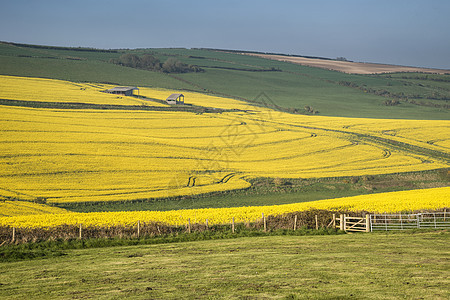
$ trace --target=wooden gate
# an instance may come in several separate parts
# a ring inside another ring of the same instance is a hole
[[[371,231],[370,222],[370,217],[371,216],[367,215],[364,217],[355,217],[349,216],[345,214],[341,214],[339,219],[338,217],[337,220],[339,220],[340,226],[340,230],[342,230],[348,232],[369,232]]]

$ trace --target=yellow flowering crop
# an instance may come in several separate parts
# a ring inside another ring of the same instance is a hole
[[[79,83],[74,83],[62,80],[8,76],[0,75],[0,92],[1,98],[11,100],[31,101],[52,102],[84,103],[95,104],[135,105],[167,106],[157,102],[138,99],[134,97],[110,94],[100,92],[113,87],[112,85]]]
[[[375,213],[389,213],[427,209],[437,209],[450,207],[450,187],[440,188],[383,193],[316,201],[282,205],[225,208],[178,210],[160,212],[154,211],[111,212],[89,213],[73,213],[49,215],[34,215],[0,218],[0,225],[20,227],[52,227],[66,224],[70,225],[81,224],[85,226],[109,226],[120,225],[131,226],[136,225],[137,221],[146,222],[159,222],[171,225],[184,225],[190,218],[191,223],[205,223],[207,218],[209,224],[228,224],[234,216],[236,222],[252,222],[261,218],[263,212],[265,216],[274,215],[281,215],[287,213],[312,209],[322,209],[336,211],[342,210],[357,211],[363,210]]]
[[[19,216],[39,214],[56,214],[67,213],[67,211],[63,209],[55,207],[24,201],[0,201],[0,217],[6,217]]]
[[[391,147],[374,139],[364,139],[359,136],[389,139],[393,143],[400,142],[449,155],[449,121],[385,120],[294,115],[254,106],[237,100],[183,91],[187,103],[211,107],[240,109],[241,111],[198,114],[180,111],[71,110],[46,109],[0,106],[0,196],[29,200],[44,196],[51,203],[98,201],[115,201],[170,197],[246,188],[250,184],[244,179],[253,177],[310,178],[367,175],[426,170],[448,167],[448,161],[404,148]],[[78,84],[57,80],[0,76],[0,98],[34,101],[52,101],[73,102],[131,104],[138,99],[130,97],[114,98],[117,96],[98,92],[107,86],[92,84]],[[141,95],[163,100],[174,91],[141,87]]]

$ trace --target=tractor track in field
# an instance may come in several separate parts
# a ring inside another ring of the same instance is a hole
[[[397,150],[402,152],[406,152],[410,154],[429,157],[436,160],[445,162],[446,164],[450,164],[450,154],[443,152],[422,147],[398,141],[383,137],[360,133],[345,131],[336,129],[324,128],[286,123],[279,122],[271,120],[264,120],[258,119],[258,121],[287,126],[297,128],[307,129],[315,131],[321,131],[337,133],[349,136],[350,140],[362,141],[367,143],[371,143],[376,144],[382,146],[384,150],[389,149],[389,154],[391,150]]]

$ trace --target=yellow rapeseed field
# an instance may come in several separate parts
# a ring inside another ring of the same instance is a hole
[[[263,212],[265,216],[274,215],[280,215],[292,212],[303,211],[311,209],[324,209],[334,211],[344,210],[355,211],[367,211],[375,213],[389,213],[429,209],[438,209],[450,207],[450,187],[439,188],[383,193],[316,201],[282,205],[223,208],[162,211],[103,212],[89,213],[72,213],[49,215],[34,215],[11,217],[0,217],[0,225],[18,227],[52,227],[66,224],[71,225],[82,224],[86,226],[112,226],[116,225],[135,226],[137,221],[146,222],[159,222],[171,225],[185,225],[189,220],[193,223],[205,223],[207,219],[209,224],[229,224],[234,216],[236,222],[252,222],[261,218]]]
[[[241,101],[183,91],[187,103],[203,106],[240,110],[227,112],[198,114],[184,111],[147,111],[46,109],[6,106],[0,106],[0,196],[31,200],[42,197],[51,203],[98,201],[117,201],[179,196],[246,188],[250,185],[245,179],[255,177],[305,178],[368,175],[425,170],[448,167],[448,162],[444,159],[430,157],[424,152],[415,152],[407,147],[399,148],[367,137],[381,138],[445,154],[449,154],[449,121],[385,120],[292,115],[250,105]],[[80,84],[57,80],[0,76],[0,98],[12,100],[106,103],[135,104],[141,100],[131,97],[116,98],[116,96],[99,92],[107,86],[95,84]],[[174,91],[140,87],[141,94],[151,98],[163,100]]]
[[[63,209],[55,207],[24,201],[0,201],[0,217],[8,217],[29,215],[46,214],[56,214],[67,213],[67,211]]]
[[[1,98],[11,100],[31,101],[52,102],[80,103],[97,104],[134,105],[167,106],[157,102],[141,100],[134,97],[110,94],[99,92],[113,87],[113,85],[81,83],[75,83],[62,80],[9,76],[0,75],[0,92]]]

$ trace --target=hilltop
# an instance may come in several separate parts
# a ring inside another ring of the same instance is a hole
[[[344,58],[333,60],[334,59],[313,58],[294,56],[270,54],[247,53],[247,54],[270,59],[294,63],[307,66],[316,67],[324,69],[333,70],[351,74],[379,74],[388,73],[411,72],[419,73],[442,74],[450,74],[450,70],[426,68],[394,65],[386,64],[368,63],[348,61]]]
[[[43,46],[7,43],[1,42],[0,49],[1,75],[8,75],[60,79],[75,82],[93,82],[117,85],[125,85],[193,91],[237,99],[296,114],[317,114],[323,116],[370,118],[418,119],[449,119],[450,81],[450,74],[404,73],[374,74],[351,74],[242,54],[237,52],[227,52],[210,49],[159,48],[143,49],[98,49]],[[158,70],[146,70],[112,63],[125,54],[132,54],[139,57],[150,54],[162,63],[170,58],[188,66],[195,66],[199,72],[169,73]]]

